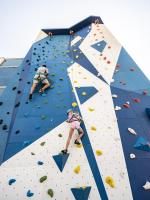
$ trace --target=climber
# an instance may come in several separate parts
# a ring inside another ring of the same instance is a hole
[[[68,118],[66,121],[67,122],[71,124],[71,125],[68,138],[67,140],[65,149],[61,151],[64,155],[65,154],[67,153],[70,142],[75,129],[78,131],[78,135],[79,134],[74,143],[78,145],[80,145],[79,139],[81,139],[81,137],[82,137],[84,133],[82,128],[81,128],[80,124],[82,121],[82,119],[77,112],[73,112],[72,108],[71,110],[70,108],[67,112]]]
[[[47,77],[48,77],[48,70],[46,66],[47,65],[41,65],[37,70],[33,80],[33,83],[30,91],[29,98],[30,99],[32,99],[32,95],[35,89],[40,82],[43,84],[45,85],[39,90],[39,93],[44,93],[45,89],[47,89],[50,85],[49,81]]]

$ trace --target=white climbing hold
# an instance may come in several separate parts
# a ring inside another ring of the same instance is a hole
[[[115,94],[112,94],[113,99],[114,98],[115,98],[119,97]]]
[[[128,101],[125,103],[130,104],[130,102]]]
[[[111,79],[111,83],[112,83],[116,80],[113,79]]]
[[[121,110],[121,107],[117,106],[115,108],[116,111]]]
[[[128,128],[128,130],[131,134],[136,135],[137,135],[137,134],[134,129],[130,128]]]
[[[146,190],[150,190],[150,182],[148,181],[147,180],[144,186],[143,184],[143,188]]]
[[[135,154],[131,153],[130,156],[131,159],[135,159],[136,158]]]

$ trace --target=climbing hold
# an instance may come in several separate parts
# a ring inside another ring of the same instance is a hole
[[[21,94],[21,91],[19,90],[16,92],[19,94]]]
[[[135,159],[136,158],[135,154],[131,153],[130,156],[131,159]]]
[[[133,101],[137,103],[140,103],[140,99],[136,98],[134,98]]]
[[[86,96],[88,94],[86,92],[82,92],[82,96]]]
[[[62,137],[62,134],[58,134],[59,137]]]
[[[113,99],[114,98],[115,98],[119,97],[115,94],[112,94]]]
[[[3,103],[4,102],[0,102],[0,107]]]
[[[130,105],[127,103],[126,103],[122,105],[124,106],[122,107],[126,108],[130,108]]]
[[[47,180],[47,176],[44,176],[40,178],[39,182],[42,183],[46,180]]]
[[[61,81],[65,80],[63,78],[59,78],[60,82]]]
[[[36,124],[35,129],[40,129],[40,127],[41,126],[37,125]]]
[[[72,107],[77,107],[77,103],[75,102],[73,102],[72,105]]]
[[[145,151],[150,152],[150,144],[148,140],[142,137],[139,137],[137,140],[135,146],[134,144],[134,148],[136,148],[136,149]]]
[[[79,174],[81,169],[79,165],[78,166],[74,168],[74,173]]]
[[[46,115],[41,115],[41,120],[44,120],[48,117]]]
[[[3,124],[2,130],[7,130],[7,128],[8,128],[6,124],[4,126]]]
[[[31,155],[35,155],[35,153],[33,152],[31,152]]]
[[[15,107],[19,107],[20,106],[20,102],[18,102],[15,106]]]
[[[90,107],[87,109],[91,112],[92,112],[96,109]]]
[[[41,142],[40,145],[43,146],[44,146],[46,142]]]
[[[29,115],[29,113],[24,113],[24,117],[26,117],[26,119]]]
[[[77,149],[78,148],[81,148],[82,146],[81,142],[80,144],[76,144]]]
[[[121,110],[121,107],[117,106],[115,106],[115,111],[117,111]]]
[[[23,142],[23,146],[27,146],[32,143],[31,142],[31,141],[28,140]]]
[[[38,161],[37,163],[38,165],[42,165],[45,164],[41,161]]]
[[[91,126],[91,130],[94,131],[96,131],[97,130],[95,126]]]
[[[17,87],[13,87],[12,90],[16,90]]]
[[[10,185],[11,185],[16,182],[16,179],[10,179],[8,183]]]
[[[146,91],[145,89],[143,92],[143,95],[147,95],[148,93],[147,89]]]
[[[98,156],[100,156],[104,153],[100,150],[96,150],[96,155]]]
[[[128,128],[128,130],[131,134],[136,135],[137,135],[137,134],[134,129],[130,128]]]
[[[130,71],[135,71],[135,68],[130,68]]]
[[[15,134],[19,134],[20,132],[20,130],[16,130]]]
[[[146,190],[150,190],[150,182],[148,181],[147,180],[144,186],[143,184],[143,188]]]
[[[3,119],[0,119],[0,126],[3,122]]]
[[[27,193],[27,197],[31,197],[35,194],[32,192],[30,191],[32,190],[28,190]]]
[[[115,185],[114,181],[112,177],[108,176],[109,177],[106,177],[105,181],[110,187],[114,188],[115,186]]]
[[[47,194],[51,197],[55,196],[54,195],[54,193],[52,189],[48,189]]]
[[[150,108],[145,108],[145,111],[148,117],[149,119],[150,117]]]

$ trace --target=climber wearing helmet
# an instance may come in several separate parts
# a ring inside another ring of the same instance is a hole
[[[30,91],[29,98],[30,99],[32,99],[32,95],[35,89],[40,82],[44,85],[39,91],[41,93],[43,93],[45,90],[46,89],[50,86],[50,84],[47,77],[48,77],[48,70],[46,66],[47,65],[41,65],[37,70],[33,80],[33,83]]]
[[[66,144],[65,149],[61,151],[64,155],[65,154],[67,153],[70,142],[75,129],[78,131],[78,135],[79,134],[74,143],[78,145],[80,145],[79,139],[80,140],[84,133],[82,128],[81,128],[80,124],[82,120],[82,119],[78,113],[77,112],[73,112],[72,108],[71,110],[70,108],[67,112],[68,118],[66,121],[66,122],[70,123],[71,127],[70,128],[69,134]]]

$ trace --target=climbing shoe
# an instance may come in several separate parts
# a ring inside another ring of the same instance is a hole
[[[75,140],[74,144],[80,145],[81,143],[77,140]]]
[[[67,154],[67,150],[62,150],[61,153],[66,154]]]
[[[29,94],[29,98],[31,101],[32,98],[32,94]]]

